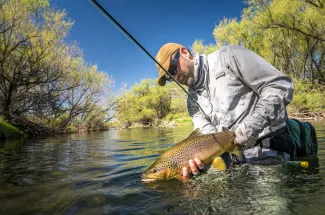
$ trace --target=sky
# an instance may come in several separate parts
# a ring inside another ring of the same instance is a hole
[[[248,6],[241,0],[167,0],[162,1],[150,0],[96,0],[154,57],[162,45],[169,42],[174,42],[179,43],[189,48],[196,39],[204,40],[204,44],[215,43],[212,32],[215,27],[224,17],[240,19],[242,9]],[[97,65],[99,70],[105,72],[114,79],[114,86],[113,90],[116,94],[126,82],[128,89],[136,83],[140,83],[142,79],[152,78],[153,79],[157,77],[158,72],[154,62],[140,50],[128,39],[106,18],[87,0],[51,0],[52,6],[59,10],[65,10],[68,16],[74,23],[65,41],[70,42],[76,41],[78,45],[83,51],[84,60],[88,63]]]

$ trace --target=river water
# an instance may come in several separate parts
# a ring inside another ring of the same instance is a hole
[[[314,123],[316,128],[319,142],[319,161],[307,169],[299,169],[286,168],[280,165],[270,166],[261,166],[243,165],[228,172],[220,172],[211,170],[207,173],[185,183],[177,181],[143,184],[140,180],[140,174],[164,151],[169,147],[188,136],[193,127],[181,127],[166,129],[136,129],[112,130],[105,132],[82,133],[52,138],[30,140],[25,142],[9,141],[0,144],[0,214],[325,214],[325,122]]]

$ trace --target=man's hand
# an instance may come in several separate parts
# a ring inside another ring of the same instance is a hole
[[[183,167],[183,172],[182,170],[183,177],[188,178],[190,177],[190,173],[191,173],[195,176],[199,174],[201,172],[199,171],[204,169],[204,165],[199,158],[195,157],[197,158],[194,158],[194,160],[189,160],[189,168],[190,166],[189,170],[187,167]]]
[[[248,139],[248,138],[246,134],[246,129],[244,124],[243,124],[239,126],[238,126],[236,130],[235,131],[236,136],[235,140],[235,144],[238,145],[244,145],[244,144]]]
[[[239,148],[244,150],[247,149],[254,147],[256,143],[257,139],[256,137],[252,136],[252,132],[249,132],[247,129],[245,124],[243,123],[244,124],[240,124],[235,131],[236,137],[234,142]]]

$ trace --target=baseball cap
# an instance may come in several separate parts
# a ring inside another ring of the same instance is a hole
[[[167,43],[161,47],[156,56],[156,60],[167,72],[170,66],[170,56],[178,49],[184,46],[181,45],[176,43]],[[160,86],[164,86],[166,82],[166,79],[165,72],[157,63],[156,65],[159,73],[158,78],[158,83]]]

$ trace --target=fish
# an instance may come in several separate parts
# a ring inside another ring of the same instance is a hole
[[[166,180],[177,179],[181,181],[186,181],[186,178],[182,176],[182,171],[183,167],[189,167],[188,162],[190,159],[199,158],[205,166],[210,165],[219,170],[225,170],[226,166],[224,160],[220,157],[225,151],[239,156],[239,152],[238,148],[234,143],[236,136],[233,131],[227,131],[208,134],[202,134],[199,129],[196,129],[185,139],[166,150],[141,176],[141,182],[150,182],[160,180]]]

